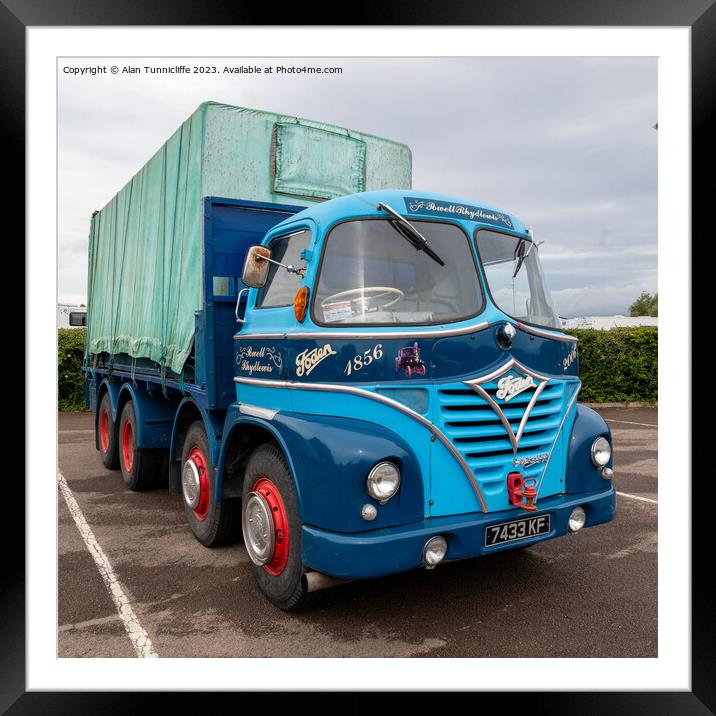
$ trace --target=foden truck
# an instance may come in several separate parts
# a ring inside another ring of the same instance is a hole
[[[164,487],[180,496],[190,531],[207,548],[243,537],[259,590],[278,608],[291,612],[306,605],[315,591],[338,581],[370,578],[532,545],[609,521],[615,513],[610,429],[597,413],[577,402],[579,390],[577,340],[563,333],[545,281],[533,232],[512,214],[475,201],[411,188],[411,154],[406,145],[324,123],[208,102],[200,107],[91,222],[85,371],[88,403],[96,415],[96,446],[107,469],[119,469],[129,490]]]

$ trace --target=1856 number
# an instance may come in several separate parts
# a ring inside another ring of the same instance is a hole
[[[348,377],[354,372],[358,372],[372,363],[379,360],[383,357],[383,353],[382,344],[377,344],[371,349],[369,349],[347,361],[344,372]]]

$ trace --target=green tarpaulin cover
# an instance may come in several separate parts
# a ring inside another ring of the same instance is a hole
[[[208,102],[201,105],[118,194],[91,219],[89,242],[87,351],[91,354],[104,352],[151,359],[179,374],[191,351],[194,333],[194,312],[202,308],[202,242],[203,196],[305,205],[358,191],[411,187],[411,156],[408,146],[348,129],[289,116]]]

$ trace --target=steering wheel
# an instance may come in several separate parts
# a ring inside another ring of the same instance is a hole
[[[383,310],[396,304],[405,297],[404,292],[399,289],[392,287],[369,286],[346,290],[335,293],[323,299],[320,304],[322,309],[328,304],[338,299],[352,297],[357,295],[365,301],[375,300],[387,295],[393,295],[396,297],[379,306],[376,310]],[[367,296],[367,292],[374,295]]]

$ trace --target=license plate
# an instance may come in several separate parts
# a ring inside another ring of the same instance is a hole
[[[485,547],[490,547],[499,544],[525,539],[536,536],[549,533],[550,529],[550,514],[545,514],[532,517],[489,526],[485,529]]]

